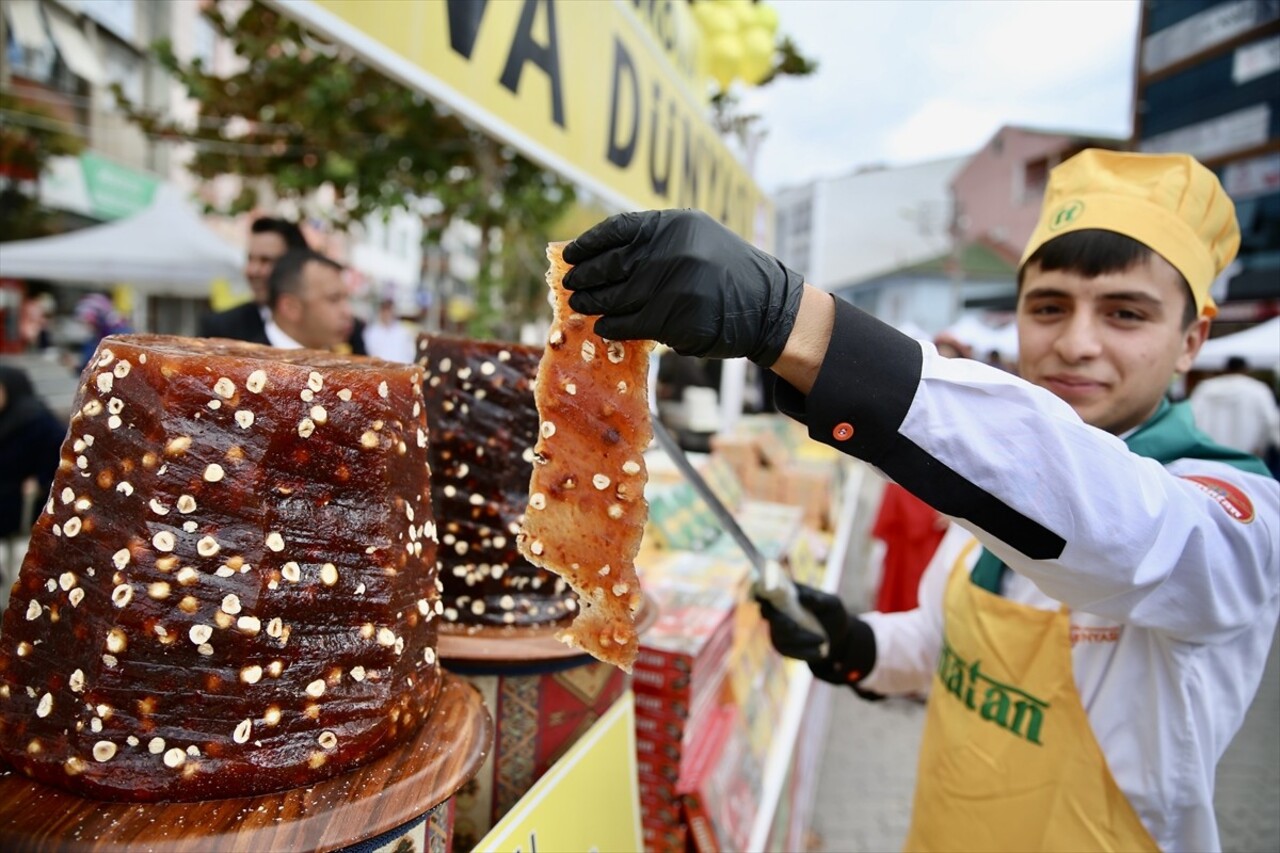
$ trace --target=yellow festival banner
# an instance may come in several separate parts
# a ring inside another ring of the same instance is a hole
[[[554,851],[637,851],[643,848],[638,793],[633,694],[628,690],[545,774],[475,848],[478,853],[534,853]]]
[[[699,35],[685,0],[330,0],[270,0],[276,6],[314,30],[353,49],[374,66],[463,115],[494,136],[621,209],[692,207],[703,209],[746,238],[766,244],[769,230],[767,199],[707,119],[706,79],[699,73]]]

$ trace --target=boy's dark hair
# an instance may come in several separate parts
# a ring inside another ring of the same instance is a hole
[[[1034,262],[1043,271],[1065,270],[1089,278],[1112,273],[1123,272],[1135,266],[1146,263],[1155,252],[1147,246],[1134,239],[1116,232],[1100,229],[1082,229],[1051,239],[1038,248],[1019,269],[1017,276],[1017,287],[1020,294],[1026,268]],[[1194,296],[1184,276],[1177,272],[1184,289],[1185,305],[1181,327],[1188,328],[1198,317]]]
[[[319,263],[339,272],[343,269],[342,265],[322,254],[308,248],[290,250],[277,261],[268,279],[269,305],[274,308],[282,296],[289,293],[298,294],[302,289],[304,269],[308,263]]]
[[[251,234],[273,233],[280,236],[289,250],[298,249],[310,249],[309,245],[298,225],[284,219],[272,217],[261,217],[251,222]]]

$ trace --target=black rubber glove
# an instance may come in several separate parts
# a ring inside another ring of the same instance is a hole
[[[797,593],[800,604],[816,616],[828,635],[829,649],[825,658],[818,655],[823,638],[804,628],[766,601],[758,599],[762,614],[769,623],[771,640],[775,648],[785,656],[807,661],[815,677],[834,684],[853,686],[874,667],[876,656],[875,638],[871,627],[856,616],[849,613],[838,597],[798,583]],[[875,694],[867,694],[854,687],[856,691],[871,698]]]
[[[688,210],[667,210],[618,214],[598,224],[564,247],[564,261],[575,266],[564,279],[564,286],[573,292],[568,303],[574,311],[588,315],[602,315],[595,325],[596,334],[611,340],[651,339],[666,343],[681,355],[714,358],[746,357],[763,367],[770,367],[780,356],[793,327],[803,291],[803,278],[770,256],[747,243],[703,212]]]

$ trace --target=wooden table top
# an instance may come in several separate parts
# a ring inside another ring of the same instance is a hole
[[[227,851],[329,851],[356,844],[407,823],[450,797],[478,771],[493,742],[493,723],[477,691],[454,674],[445,673],[439,699],[413,741],[352,772],[310,786],[250,798],[192,802],[143,804],[87,800],[11,772],[0,777],[0,851],[154,851],[160,853]]]

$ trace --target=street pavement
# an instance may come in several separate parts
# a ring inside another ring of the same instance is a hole
[[[901,850],[908,827],[925,707],[921,702],[897,698],[874,703],[861,700],[845,688],[836,689],[813,818],[812,850],[833,853],[884,853]],[[1280,853],[1280,636],[1272,648],[1264,678],[1242,728],[1219,764],[1215,802],[1223,850],[1227,853]],[[851,545],[851,558],[842,583],[842,598],[858,609],[866,608],[877,580],[856,568],[866,565],[872,547],[861,537]],[[859,512],[871,502],[860,499]]]

